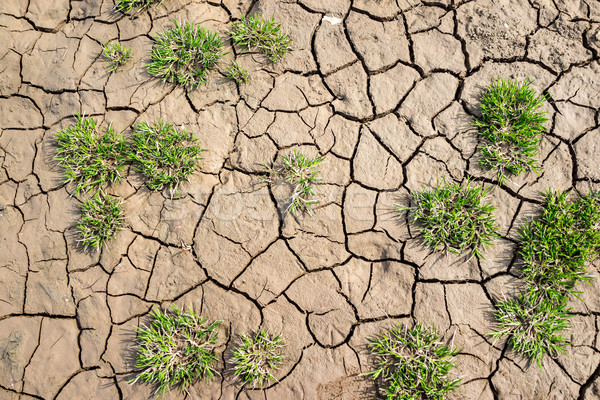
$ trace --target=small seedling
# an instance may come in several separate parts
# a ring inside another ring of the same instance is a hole
[[[90,248],[101,249],[104,243],[114,237],[123,225],[123,210],[120,200],[107,195],[103,192],[98,192],[81,206],[82,215],[80,221],[77,226],[77,231],[80,238],[79,241],[84,248]]]
[[[147,185],[151,190],[158,191],[168,187],[172,196],[177,190],[180,183],[188,180],[189,176],[194,172],[197,164],[201,159],[200,154],[205,150],[200,147],[191,132],[187,132],[183,129],[179,130],[173,125],[159,121],[151,125],[145,122],[140,122],[134,126],[130,154],[130,158],[135,164],[135,168],[147,178]]]
[[[262,389],[269,380],[275,382],[278,380],[271,374],[279,368],[283,360],[282,347],[285,345],[280,334],[273,336],[269,334],[267,330],[261,329],[257,334],[252,337],[244,335],[241,336],[243,343],[235,350],[231,361],[235,364],[234,369],[235,376],[243,379],[245,384],[252,384],[253,388],[257,387]]]
[[[217,358],[214,352],[218,335],[217,328],[222,321],[209,323],[206,318],[199,317],[190,309],[186,312],[180,311],[176,306],[172,306],[171,312],[164,312],[156,307],[151,313],[152,320],[149,326],[143,326],[136,329],[138,346],[137,357],[137,368],[144,369],[129,383],[134,383],[139,380],[145,383],[157,386],[155,394],[163,394],[168,390],[178,387],[185,391],[186,386],[193,384],[197,378],[205,377],[207,381],[214,378],[216,372],[215,365]]]
[[[196,87],[200,84],[205,83],[208,73],[218,62],[221,57],[226,54],[222,52],[222,40],[219,35],[204,28],[190,23],[173,20],[174,27],[164,30],[154,38],[155,42],[151,55],[151,61],[147,66],[150,74],[161,78],[163,82],[170,82],[180,84],[187,87]]]
[[[383,392],[388,400],[407,400],[430,399],[442,400],[446,394],[458,387],[461,379],[450,379],[450,371],[454,366],[453,357],[460,353],[458,348],[453,349],[443,344],[437,333],[436,327],[428,327],[419,323],[411,329],[399,325],[370,340],[369,347],[376,360],[377,368],[365,374],[370,376],[375,380],[380,380]]]
[[[182,255],[188,251],[189,251],[193,248],[192,247],[191,245],[184,244],[186,243],[182,240],[184,239],[180,239],[180,245],[181,251],[175,255]]]
[[[317,176],[320,171],[313,169],[325,159],[316,155],[311,158],[298,151],[294,150],[286,156],[280,156],[280,163],[277,167],[273,165],[269,167],[264,163],[265,171],[269,176],[264,180],[270,183],[278,179],[282,179],[290,183],[293,187],[293,191],[288,200],[289,203],[286,209],[293,215],[299,212],[307,212],[312,215],[312,206],[318,203],[318,200],[307,199],[314,194],[313,184],[323,179]]]
[[[274,14],[270,20],[260,15],[252,15],[248,17],[242,16],[240,21],[234,22],[230,34],[234,44],[242,47],[243,51],[252,51],[257,50],[267,55],[270,61],[275,62],[279,61],[287,52],[290,48],[291,40],[288,35],[281,31],[281,24],[275,22]]]
[[[482,116],[477,118],[475,123],[479,133],[483,138],[483,145],[478,147],[482,157],[481,164],[487,170],[495,170],[501,183],[505,181],[508,176],[517,176],[522,172],[533,171],[537,173],[541,168],[536,165],[536,160],[542,135],[545,131],[543,123],[547,121],[546,112],[540,111],[545,102],[545,96],[538,96],[535,90],[531,88],[529,80],[520,85],[515,81],[506,82],[500,79],[492,82],[481,95],[480,107]]]
[[[577,295],[576,286],[580,281],[590,282],[591,278],[586,274],[586,264],[596,258],[600,249],[600,192],[592,192],[572,202],[568,201],[568,193],[547,191],[545,195],[542,215],[537,219],[528,221],[520,233],[520,254],[523,260],[522,274],[529,286],[534,290],[542,291],[544,296],[556,302],[561,302],[563,297],[573,294]]]
[[[571,326],[568,321],[570,310],[566,308],[567,301],[565,299],[559,303],[550,300],[531,292],[526,292],[517,298],[505,300],[497,303],[495,317],[497,324],[497,330],[491,334],[496,340],[508,336],[508,342],[514,351],[536,362],[541,369],[543,357],[547,354],[554,357],[560,353],[564,353],[569,341],[560,333]]]
[[[58,132],[56,136],[57,145],[56,160],[64,168],[66,177],[64,182],[77,184],[74,192],[87,191],[93,188],[99,188],[104,184],[120,182],[126,161],[126,145],[124,137],[116,134],[110,124],[103,134],[99,133],[94,119],[78,115],[76,123]]]
[[[231,64],[227,69],[227,77],[232,80],[238,83],[238,84],[242,84],[247,82],[249,77],[247,70],[242,67],[234,60]]]
[[[127,63],[129,59],[131,54],[131,50],[126,48],[120,43],[118,42],[114,42],[106,43],[103,47],[103,54],[111,68],[110,72],[114,71]]]
[[[160,4],[164,0],[115,0],[115,9],[125,14],[129,14],[132,10],[137,9],[136,13],[134,15],[148,8],[153,4]]]
[[[462,185],[438,180],[435,188],[429,190],[425,189],[412,192],[414,207],[406,207],[398,205],[396,210],[400,212],[408,210],[410,219],[417,223],[419,234],[427,245],[435,249],[442,247],[446,250],[458,254],[468,251],[472,252],[472,255],[482,256],[481,250],[491,244],[491,240],[497,236],[497,228],[492,214],[494,207],[488,202],[483,201],[492,189],[479,186]]]

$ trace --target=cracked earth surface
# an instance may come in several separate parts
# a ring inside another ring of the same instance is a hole
[[[208,318],[223,320],[218,357],[222,368],[238,335],[264,326],[286,337],[286,362],[276,376],[280,381],[263,391],[243,390],[225,373],[212,383],[199,382],[186,394],[171,392],[165,399],[376,399],[377,386],[359,373],[370,370],[365,340],[392,323],[431,322],[465,352],[457,357],[456,373],[464,380],[451,399],[600,399],[600,284],[596,267],[589,266],[595,281],[573,305],[575,314],[568,356],[544,359],[544,370],[532,367],[490,337],[492,301],[520,290],[514,254],[518,228],[539,209],[541,191],[548,189],[600,189],[600,3],[592,0],[330,0],[215,0],[211,1],[169,0],[132,20],[112,11],[113,0],[13,0],[0,2],[0,360],[0,399],[148,399],[152,388],[128,383],[134,371],[133,328],[143,322],[152,306],[188,305]],[[495,77],[534,79],[533,87],[553,97],[546,107],[550,120],[539,154],[545,170],[494,188],[492,198],[501,234],[485,259],[450,257],[423,248],[405,218],[393,215],[394,203],[406,202],[409,191],[433,183],[438,176],[460,182],[469,179],[492,186],[495,177],[481,172],[476,159],[477,134],[471,129],[479,91]],[[124,132],[136,121],[164,120],[191,129],[209,151],[179,199],[148,191],[136,175],[109,190],[125,199],[126,228],[98,254],[76,251],[74,231],[81,199],[62,183],[61,171],[52,161],[54,133],[72,122],[75,112],[85,113]],[[225,33],[234,18],[247,13],[275,14],[293,40],[293,50],[274,66],[255,54],[238,55],[239,62],[250,70],[251,82],[239,87],[216,71],[206,85],[189,92],[149,77],[145,70],[153,35],[178,17]],[[295,219],[283,212],[286,188],[261,185],[261,164],[293,148],[325,155],[315,217]],[[100,54],[102,43],[117,39],[132,50],[132,61],[112,75]]]

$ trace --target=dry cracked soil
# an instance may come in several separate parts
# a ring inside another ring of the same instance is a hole
[[[227,371],[211,382],[197,382],[187,393],[169,392],[164,399],[376,399],[378,387],[360,373],[370,370],[366,339],[393,323],[435,323],[446,339],[463,348],[455,372],[464,382],[450,399],[600,399],[600,282],[597,278],[573,306],[572,345],[565,356],[544,359],[543,369],[528,365],[501,342],[491,340],[493,300],[520,290],[514,253],[519,226],[538,211],[543,189],[600,189],[600,3],[594,0],[251,0],[167,0],[132,19],[113,11],[113,0],[4,0],[0,2],[0,359],[0,399],[148,399],[153,388],[128,383],[135,371],[134,327],[144,322],[152,306],[187,305],[208,318],[225,320],[219,341],[220,367],[229,371],[228,353],[240,335],[265,327],[284,334],[286,361],[275,376],[280,380],[263,391],[242,389]],[[200,168],[176,199],[146,189],[136,173],[110,190],[125,199],[126,227],[98,253],[77,251],[75,231],[80,203],[53,160],[53,137],[58,130],[72,123],[78,111],[127,133],[135,121],[164,120],[193,130],[206,152]],[[188,91],[149,76],[145,68],[155,34],[177,17],[226,33],[233,19],[248,13],[274,14],[293,39],[292,50],[276,65],[255,54],[236,55],[252,76],[246,85],[237,85],[215,71],[207,84]],[[539,157],[544,170],[499,186],[478,167],[473,117],[478,113],[478,93],[496,77],[534,80],[533,86],[552,97],[545,109],[550,119]],[[393,213],[394,203],[406,203],[409,191],[435,182],[436,176],[462,182],[469,178],[495,187],[491,196],[501,235],[483,259],[448,256],[424,248],[404,216]],[[283,212],[285,187],[268,187],[261,183],[262,161],[270,161],[293,148],[324,155],[315,216],[295,218]],[[132,50],[132,61],[112,74],[101,54],[101,44],[117,39]]]

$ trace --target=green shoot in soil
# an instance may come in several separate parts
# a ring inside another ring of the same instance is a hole
[[[134,15],[148,8],[153,4],[160,4],[164,0],[115,0],[115,9],[125,14],[129,14],[133,9],[138,9]]]
[[[495,170],[501,183],[505,181],[508,176],[518,176],[521,172],[528,171],[539,172],[540,167],[536,166],[536,160],[542,135],[545,131],[543,124],[547,119],[544,112],[540,111],[545,102],[545,97],[539,95],[531,88],[528,79],[521,86],[515,81],[506,82],[498,78],[481,95],[480,107],[481,111],[481,117],[476,119],[475,125],[483,139],[483,145],[479,146],[482,158],[481,165],[487,170]]]
[[[137,342],[139,346],[137,354],[137,368],[144,369],[129,383],[134,383],[139,380],[145,383],[157,385],[156,394],[161,394],[178,386],[184,391],[186,386],[194,383],[197,378],[214,379],[216,356],[214,352],[218,335],[217,328],[221,321],[208,323],[207,319],[198,316],[190,309],[186,312],[182,312],[174,305],[171,312],[164,312],[157,308],[151,312],[152,320],[149,326],[137,327]]]
[[[125,166],[126,160],[126,145],[124,137],[116,134],[111,125],[108,126],[104,133],[100,134],[94,119],[78,115],[76,123],[58,132],[56,136],[57,146],[56,159],[64,169],[66,177],[65,182],[72,182],[76,184],[75,192],[87,191],[93,188],[99,188],[105,184],[119,182],[122,178],[121,174]]]
[[[219,35],[204,28],[190,23],[173,20],[174,27],[165,30],[156,36],[151,55],[151,61],[148,65],[148,72],[152,75],[159,77],[164,82],[171,82],[191,87],[197,87],[200,83],[205,83],[208,73],[218,62],[221,57],[226,54],[222,52],[222,40]]]
[[[517,298],[501,301],[496,304],[495,318],[497,322],[497,329],[491,334],[496,340],[507,336],[509,345],[518,353],[536,362],[541,369],[543,357],[547,354],[553,357],[565,352],[569,340],[560,333],[571,326],[568,321],[570,311],[566,307],[566,300],[557,303],[531,292],[526,292]]]
[[[244,51],[250,51],[257,50],[267,55],[270,61],[275,62],[279,61],[287,52],[290,48],[291,40],[288,35],[281,31],[281,24],[275,22],[274,14],[270,20],[260,15],[252,15],[248,17],[241,16],[240,21],[234,22],[230,34],[234,45],[242,47]]]
[[[519,254],[522,260],[521,271],[527,287],[524,293],[517,299],[500,301],[496,305],[497,330],[492,334],[495,338],[507,337],[512,348],[519,353],[537,362],[541,369],[543,356],[548,354],[554,357],[559,353],[564,353],[569,340],[560,333],[569,327],[570,310],[566,307],[571,295],[578,296],[577,286],[580,281],[590,283],[591,277],[586,274],[586,264],[596,258],[600,249],[600,192],[591,192],[573,201],[568,200],[569,193],[548,191],[545,195],[542,215],[538,218],[527,222],[520,233]]]
[[[201,159],[200,154],[205,150],[200,147],[191,132],[187,132],[183,129],[179,130],[172,125],[159,121],[151,125],[145,122],[140,122],[134,126],[130,154],[130,158],[135,164],[135,168],[147,178],[147,185],[151,190],[158,191],[168,187],[172,196],[181,182],[186,181],[195,170],[197,164]]]
[[[490,245],[493,238],[497,236],[497,228],[492,214],[494,207],[483,199],[490,193],[491,188],[487,189],[481,186],[464,185],[436,181],[436,187],[430,190],[425,189],[412,192],[414,207],[406,207],[397,204],[397,212],[408,210],[410,219],[417,223],[417,229],[426,244],[434,249],[442,247],[448,251],[459,254],[467,250],[478,256],[482,256],[481,249]]]
[[[393,328],[370,340],[369,347],[377,362],[377,369],[365,374],[370,376],[375,380],[379,379],[382,385],[382,389],[387,400],[418,400],[423,399],[442,400],[445,395],[457,387],[461,379],[450,379],[450,371],[454,366],[453,357],[461,352],[456,348],[452,349],[442,343],[435,327],[425,326],[419,323],[411,329],[400,326]]]
[[[568,193],[564,192],[553,193],[549,191],[545,194],[542,216],[538,219],[528,221],[520,233],[521,239],[520,252],[523,262],[522,274],[531,288],[543,291],[545,296],[551,299],[560,299],[569,294],[576,294],[575,287],[581,281],[589,282],[591,278],[586,275],[586,264],[596,258],[600,249],[600,192],[590,193],[573,202],[568,201]]]
[[[253,388],[257,387],[262,389],[269,380],[276,382],[277,380],[271,373],[279,368],[283,360],[282,347],[285,345],[280,334],[273,336],[269,334],[267,330],[262,329],[252,337],[244,335],[241,336],[243,343],[235,350],[231,361],[235,364],[234,369],[235,376],[243,379],[245,384],[252,384]]]
[[[312,184],[323,180],[317,176],[320,171],[314,168],[325,159],[316,155],[311,158],[298,151],[294,150],[286,156],[280,156],[280,163],[277,167],[264,164],[265,170],[269,176],[265,181],[272,182],[278,178],[282,178],[293,186],[293,191],[288,200],[289,203],[286,209],[294,216],[299,212],[307,212],[312,215],[312,206],[319,202],[316,200],[307,199],[315,194]]]
[[[232,80],[240,84],[246,83],[248,81],[249,77],[247,70],[242,67],[234,60],[231,64],[227,69],[227,77]]]
[[[80,221],[77,226],[77,231],[80,238],[79,241],[84,248],[92,248],[101,249],[104,243],[114,237],[121,227],[124,219],[122,206],[120,200],[107,195],[102,192],[98,192],[81,206],[82,215]]]
[[[127,63],[129,59],[131,54],[131,50],[124,47],[119,41],[115,42],[106,43],[103,47],[103,55],[108,61],[108,63],[111,67],[110,72],[114,71]]]

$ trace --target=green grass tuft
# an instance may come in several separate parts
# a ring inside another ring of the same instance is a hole
[[[504,300],[497,303],[495,317],[497,325],[496,330],[490,335],[497,339],[508,337],[508,343],[514,351],[534,361],[542,368],[542,359],[547,354],[555,358],[559,353],[565,353],[566,347],[569,343],[567,338],[560,333],[571,326],[568,321],[570,310],[566,308],[566,299],[558,303],[555,302],[531,292],[526,292],[515,299]]]
[[[425,189],[412,192],[414,207],[406,207],[397,204],[397,212],[408,210],[410,219],[417,223],[419,234],[427,245],[434,249],[442,247],[448,251],[459,254],[469,251],[478,256],[482,256],[481,250],[491,244],[491,240],[497,236],[497,227],[492,213],[494,208],[490,203],[484,201],[491,189],[478,186],[463,185],[436,181],[436,187],[430,190]]]
[[[105,242],[113,238],[123,225],[123,210],[120,200],[107,195],[102,192],[98,192],[81,206],[82,215],[80,221],[77,225],[77,231],[80,238],[79,241],[84,248],[92,248],[101,249]]]
[[[264,163],[265,171],[269,177],[264,180],[271,183],[281,178],[293,186],[293,191],[288,200],[288,204],[286,211],[294,215],[300,212],[307,212],[312,215],[312,206],[318,203],[318,200],[310,199],[308,197],[315,195],[313,184],[323,180],[318,175],[319,171],[314,168],[323,161],[324,157],[315,156],[311,158],[298,151],[294,150],[286,156],[280,156],[280,163],[276,166],[274,165],[268,166]]]
[[[454,380],[450,378],[450,371],[454,366],[453,357],[460,353],[457,347],[453,349],[443,344],[436,328],[425,326],[419,323],[411,329],[400,325],[370,340],[369,347],[377,362],[377,369],[367,373],[375,380],[379,379],[382,385],[382,389],[387,400],[418,400],[423,399],[442,400],[446,394],[459,386],[460,379]]]
[[[119,42],[115,41],[103,45],[103,55],[108,61],[108,63],[111,67],[110,72],[114,71],[127,63],[131,55],[131,50],[126,48]]]
[[[124,137],[116,134],[111,125],[108,126],[104,133],[99,133],[94,119],[78,115],[76,123],[58,132],[56,136],[57,148],[55,158],[64,169],[67,183],[74,182],[76,185],[75,192],[87,191],[93,188],[99,188],[106,184],[119,182],[122,178],[122,174],[126,161],[126,145]]]
[[[168,390],[179,387],[184,391],[186,386],[194,383],[199,378],[214,379],[216,356],[214,352],[218,335],[217,328],[222,321],[209,323],[206,319],[197,315],[190,309],[186,312],[181,312],[176,306],[172,306],[172,311],[164,312],[157,308],[151,312],[152,320],[149,326],[137,327],[137,368],[144,369],[129,383],[134,383],[139,380],[148,384],[157,385],[156,394],[163,394]]]
[[[152,190],[157,191],[168,188],[172,196],[182,181],[187,181],[190,175],[195,172],[196,166],[201,159],[200,154],[205,150],[200,147],[191,132],[187,132],[183,129],[179,130],[172,125],[159,121],[151,125],[145,122],[140,122],[133,127],[132,144],[129,157],[134,163],[135,169],[146,177],[148,187]]]
[[[241,16],[240,21],[234,22],[230,34],[234,45],[242,47],[244,51],[250,51],[257,50],[267,55],[270,61],[275,62],[279,61],[287,52],[290,48],[291,40],[288,35],[281,31],[281,24],[275,22],[274,14],[270,20],[260,15],[252,15],[248,17]]]
[[[547,354],[553,357],[560,353],[564,353],[569,341],[560,333],[571,326],[568,321],[571,315],[567,305],[571,295],[578,296],[577,285],[581,282],[590,282],[591,278],[586,273],[586,263],[596,258],[600,249],[600,192],[591,192],[573,201],[569,201],[567,192],[554,192],[548,191],[545,195],[542,215],[538,218],[527,222],[520,233],[519,254],[522,259],[521,271],[526,283],[526,290],[518,299],[501,301],[496,304],[497,311],[495,317],[498,325],[496,331],[490,334],[497,338],[508,337],[508,344],[517,352],[535,361],[541,368],[543,357]]]
[[[478,147],[482,157],[481,164],[487,170],[495,170],[501,183],[505,181],[509,176],[517,176],[522,172],[530,171],[539,172],[540,168],[536,164],[536,160],[542,135],[545,131],[543,124],[547,119],[544,112],[540,111],[545,102],[545,97],[539,96],[530,86],[529,79],[520,85],[515,81],[504,81],[499,79],[492,82],[481,95],[480,107],[481,111],[481,117],[476,119],[475,123],[479,133],[483,138],[483,145]]]
[[[269,334],[266,329],[262,329],[252,337],[242,335],[241,338],[243,342],[234,352],[231,361],[235,364],[234,369],[235,376],[242,378],[245,384],[252,384],[253,388],[257,387],[262,389],[269,380],[274,382],[278,381],[271,373],[279,368],[283,360],[282,348],[285,344],[280,334],[274,336]]]
[[[597,257],[600,246],[600,192],[592,192],[572,202],[568,200],[568,192],[552,192],[548,191],[545,195],[542,214],[540,218],[528,221],[520,233],[520,255],[523,260],[522,275],[533,290],[543,291],[544,297],[560,302],[562,297],[572,294],[576,294],[575,287],[581,281],[589,282],[591,278],[586,273],[586,264]]]
[[[210,70],[217,65],[220,58],[225,54],[222,50],[222,40],[219,35],[204,28],[190,23],[173,20],[174,27],[164,30],[154,38],[155,42],[151,55],[151,61],[147,66],[150,74],[161,78],[163,82],[170,82],[180,84],[187,87],[197,87],[200,83],[204,84]]]
[[[227,69],[227,77],[232,80],[240,84],[246,83],[248,81],[249,77],[248,73],[246,69],[242,67],[234,60],[231,64]]]
[[[115,0],[115,9],[125,14],[129,14],[132,10],[137,9],[136,14],[148,8],[153,4],[160,4],[164,0]]]

